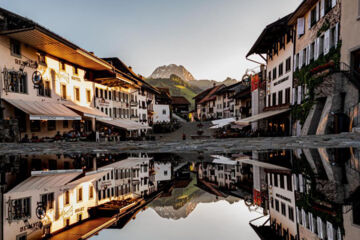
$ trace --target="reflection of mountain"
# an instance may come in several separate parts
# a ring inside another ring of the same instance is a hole
[[[195,175],[191,173],[192,180],[189,185],[184,188],[176,188],[172,191],[171,196],[167,197],[163,197],[156,200],[151,203],[150,206],[152,208],[157,212],[157,214],[163,218],[173,219],[176,220],[182,218],[186,218],[196,207],[200,203],[207,203],[216,202],[220,200],[225,200],[231,203],[239,201],[239,199],[234,197],[220,198],[203,190],[202,190],[195,185],[197,181]]]

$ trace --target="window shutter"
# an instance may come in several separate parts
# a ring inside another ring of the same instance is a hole
[[[324,43],[324,55],[328,54],[330,49],[330,29],[325,32]]]
[[[297,222],[300,223],[300,213],[298,207],[296,207],[296,208]]]
[[[320,41],[320,40],[318,37],[315,41],[314,57],[314,60],[317,60],[319,56],[319,47],[320,43],[319,45]]]
[[[325,14],[325,0],[321,0],[320,11],[320,18],[324,16]]]
[[[303,65],[303,50],[301,50],[299,54],[299,69],[301,69]]]
[[[302,217],[302,224],[305,228],[306,226],[306,214],[304,210],[305,209],[301,209]]]
[[[339,37],[339,23],[336,23],[335,32],[335,39],[334,40],[335,48],[337,48]]]
[[[310,64],[310,46],[312,45],[308,45],[307,47],[306,54],[307,52],[306,59],[306,65]]]
[[[313,231],[313,216],[311,212],[308,214],[309,222],[308,220],[309,224],[309,228],[312,233]]]
[[[326,223],[327,231],[327,239],[329,240],[333,240],[334,236],[333,235],[333,227],[331,223],[327,221]]]
[[[304,34],[305,30],[305,26],[303,25],[305,25],[304,20],[305,22],[304,18],[298,18],[297,23],[297,33],[298,37],[303,34]]]
[[[317,217],[318,234],[319,239],[320,238],[323,238],[323,232],[322,221],[320,217]]]
[[[320,2],[317,2],[316,7],[316,22],[319,21],[319,17],[320,19],[319,14],[320,6]]]
[[[303,191],[304,193],[303,182],[303,178],[302,174],[299,174],[299,185],[301,194]]]
[[[332,0],[332,8],[335,7],[335,6],[337,2],[336,0]]]
[[[338,227],[337,232],[337,240],[342,240],[342,234],[340,228],[341,227]]]
[[[310,11],[308,15],[307,22],[307,26],[308,24],[307,28],[310,29],[311,27],[311,22],[312,12]]]

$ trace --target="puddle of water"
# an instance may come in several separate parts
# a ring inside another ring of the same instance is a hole
[[[54,239],[77,239],[81,236],[94,239],[183,239],[232,239],[239,236],[243,239],[260,239],[265,236],[270,239],[275,239],[279,236],[286,236],[290,239],[355,239],[360,233],[360,178],[359,149],[307,149],[240,152],[236,155],[176,154],[107,154],[99,153],[95,154],[20,156],[0,156],[2,206],[1,211],[2,226],[0,239],[39,239],[47,235]]]

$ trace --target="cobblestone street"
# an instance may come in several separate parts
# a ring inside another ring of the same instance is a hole
[[[24,144],[16,143],[0,143],[0,155],[23,154],[33,155],[36,154],[46,154],[65,153],[69,154],[76,153],[102,153],[107,152],[118,153],[122,152],[133,153],[156,153],[160,152],[187,153],[195,152],[214,153],[238,153],[239,151],[252,150],[283,149],[308,148],[323,148],[360,147],[360,134],[348,133],[334,135],[295,137],[259,138],[216,139],[202,140],[192,140],[180,141],[178,140],[166,142],[160,141],[136,142],[120,142],[116,143],[106,142],[102,143],[88,142],[75,142],[47,143],[28,143]]]

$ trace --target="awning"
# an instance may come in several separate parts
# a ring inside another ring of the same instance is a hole
[[[77,114],[60,103],[51,102],[29,101],[22,100],[18,99],[10,99],[2,98],[7,102],[17,108],[26,113],[30,115],[30,120],[81,120],[81,116]]]
[[[249,125],[253,122],[255,122],[259,120],[271,117],[285,112],[290,111],[290,109],[283,109],[281,110],[269,111],[258,114],[247,118],[236,121],[235,120],[235,124],[243,126],[245,126]]]
[[[221,119],[212,121],[212,125],[213,124],[215,125],[209,128],[211,129],[216,129],[221,128],[230,124],[233,122],[237,121],[236,120],[235,118],[228,118],[226,119]]]
[[[108,125],[109,125],[123,129],[130,131],[135,130],[143,130],[150,129],[152,128],[146,125],[143,125],[134,121],[126,119],[121,119],[105,120],[101,120],[103,119],[97,121],[107,124]]]
[[[104,113],[98,110],[98,109],[86,107],[85,106],[81,106],[73,104],[66,104],[65,106],[80,113],[84,115],[82,116],[93,118],[104,120],[111,120],[111,118],[109,117]]]

